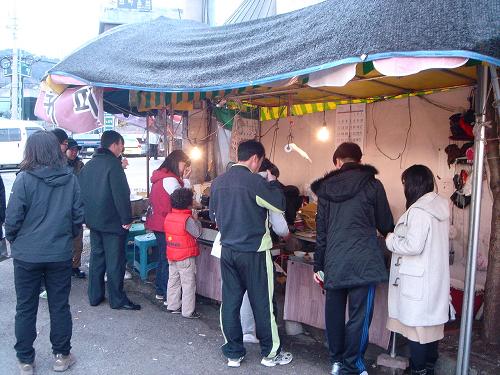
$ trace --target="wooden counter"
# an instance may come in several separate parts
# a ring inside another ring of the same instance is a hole
[[[324,315],[325,305],[325,291],[313,281],[313,264],[307,263],[296,258],[288,259],[287,275],[284,312],[284,320],[299,322],[316,327],[321,329],[325,329],[325,319]],[[369,332],[369,341],[383,348],[387,349],[389,344],[390,336],[390,331],[385,328],[388,313],[387,300],[388,287],[386,283],[377,285],[375,296],[373,317]]]
[[[208,241],[199,241],[200,255],[196,259],[196,266],[197,270],[196,277],[196,293],[200,295],[220,302],[222,298],[221,285],[220,260],[217,258],[211,255],[212,244]]]

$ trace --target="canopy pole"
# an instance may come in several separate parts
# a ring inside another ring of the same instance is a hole
[[[491,80],[493,88],[495,101],[494,100],[494,105],[496,109],[497,113],[500,119],[500,92],[499,79],[497,73],[497,66],[491,65],[490,66],[490,72]]]
[[[457,361],[456,375],[467,375],[469,372],[469,366],[471,346],[475,290],[476,268],[479,236],[481,205],[483,171],[484,167],[485,139],[486,106],[487,98],[488,65],[482,65],[477,69],[478,77],[478,94],[479,110],[476,110],[476,117],[474,129],[475,142],[474,149],[473,176],[472,187],[472,195],[469,220],[469,230],[468,249],[462,312],[459,346]]]
[[[146,120],[146,134],[147,142],[146,165],[146,175],[147,179],[146,182],[147,192],[147,196],[149,199],[150,191],[149,181],[150,177],[150,152],[149,131],[149,123],[152,119],[149,115]]]

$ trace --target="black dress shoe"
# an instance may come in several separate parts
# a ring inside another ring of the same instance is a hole
[[[102,299],[98,301],[93,303],[91,302],[90,301],[90,306],[94,307],[100,305],[104,300],[104,298],[102,298]]]
[[[73,277],[74,277],[78,278],[83,279],[86,277],[86,273],[82,271],[78,268],[72,268],[72,273]]]
[[[116,308],[116,309],[125,310],[131,310],[136,311],[134,310],[139,310],[141,309],[141,305],[137,304],[133,304],[135,303],[129,301],[129,303]]]

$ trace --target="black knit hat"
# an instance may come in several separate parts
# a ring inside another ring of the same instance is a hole
[[[60,128],[56,128],[51,131],[56,137],[57,137],[60,144],[64,143],[67,139],[68,141],[68,136],[66,132],[62,129]]]
[[[68,149],[77,148],[79,150],[83,149],[82,148],[82,146],[78,145],[78,143],[72,138],[68,138]]]
[[[360,146],[355,143],[349,142],[345,142],[338,146],[333,155],[333,161],[336,166],[338,159],[350,159],[355,162],[360,162],[362,157],[362,152]]]

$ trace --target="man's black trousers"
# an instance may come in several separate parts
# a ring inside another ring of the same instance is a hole
[[[375,285],[370,285],[344,289],[335,289],[326,291],[326,302],[325,311],[326,333],[329,347],[331,363],[338,362],[342,363],[341,374],[359,374],[366,370],[364,360],[364,356],[368,343],[368,334],[369,328],[372,318],[375,293]],[[349,321],[345,323],[345,313],[348,300],[348,305]]]
[[[274,298],[274,268],[270,251],[256,252],[238,252],[223,246],[221,256],[222,295],[221,314],[221,328],[226,342],[222,347],[223,354],[228,358],[235,359],[245,355],[246,351],[243,345],[243,336],[240,318],[240,310],[244,293],[248,290],[248,295],[255,319],[256,327],[256,335],[260,342],[262,356],[271,358],[277,355],[281,349],[276,319],[276,304]]]
[[[31,263],[13,259],[15,286],[17,300],[15,322],[16,343],[14,347],[19,361],[23,363],[32,363],[35,358],[35,352],[33,344],[37,336],[36,323],[40,289],[42,279],[44,280],[46,289],[50,316],[50,338],[53,354],[69,355],[71,348],[70,342],[72,335],[72,320],[69,303],[69,296],[71,288],[72,263],[71,259],[61,262]]]
[[[111,308],[118,308],[129,303],[129,301],[123,289],[124,285],[123,282],[125,271],[126,260],[124,247],[126,238],[126,234],[120,235],[92,230],[90,230],[90,238],[91,248],[89,270],[89,276],[88,295],[90,304],[93,306],[97,305],[103,301],[105,296],[105,288],[104,275],[107,274],[107,281],[108,297]]]

